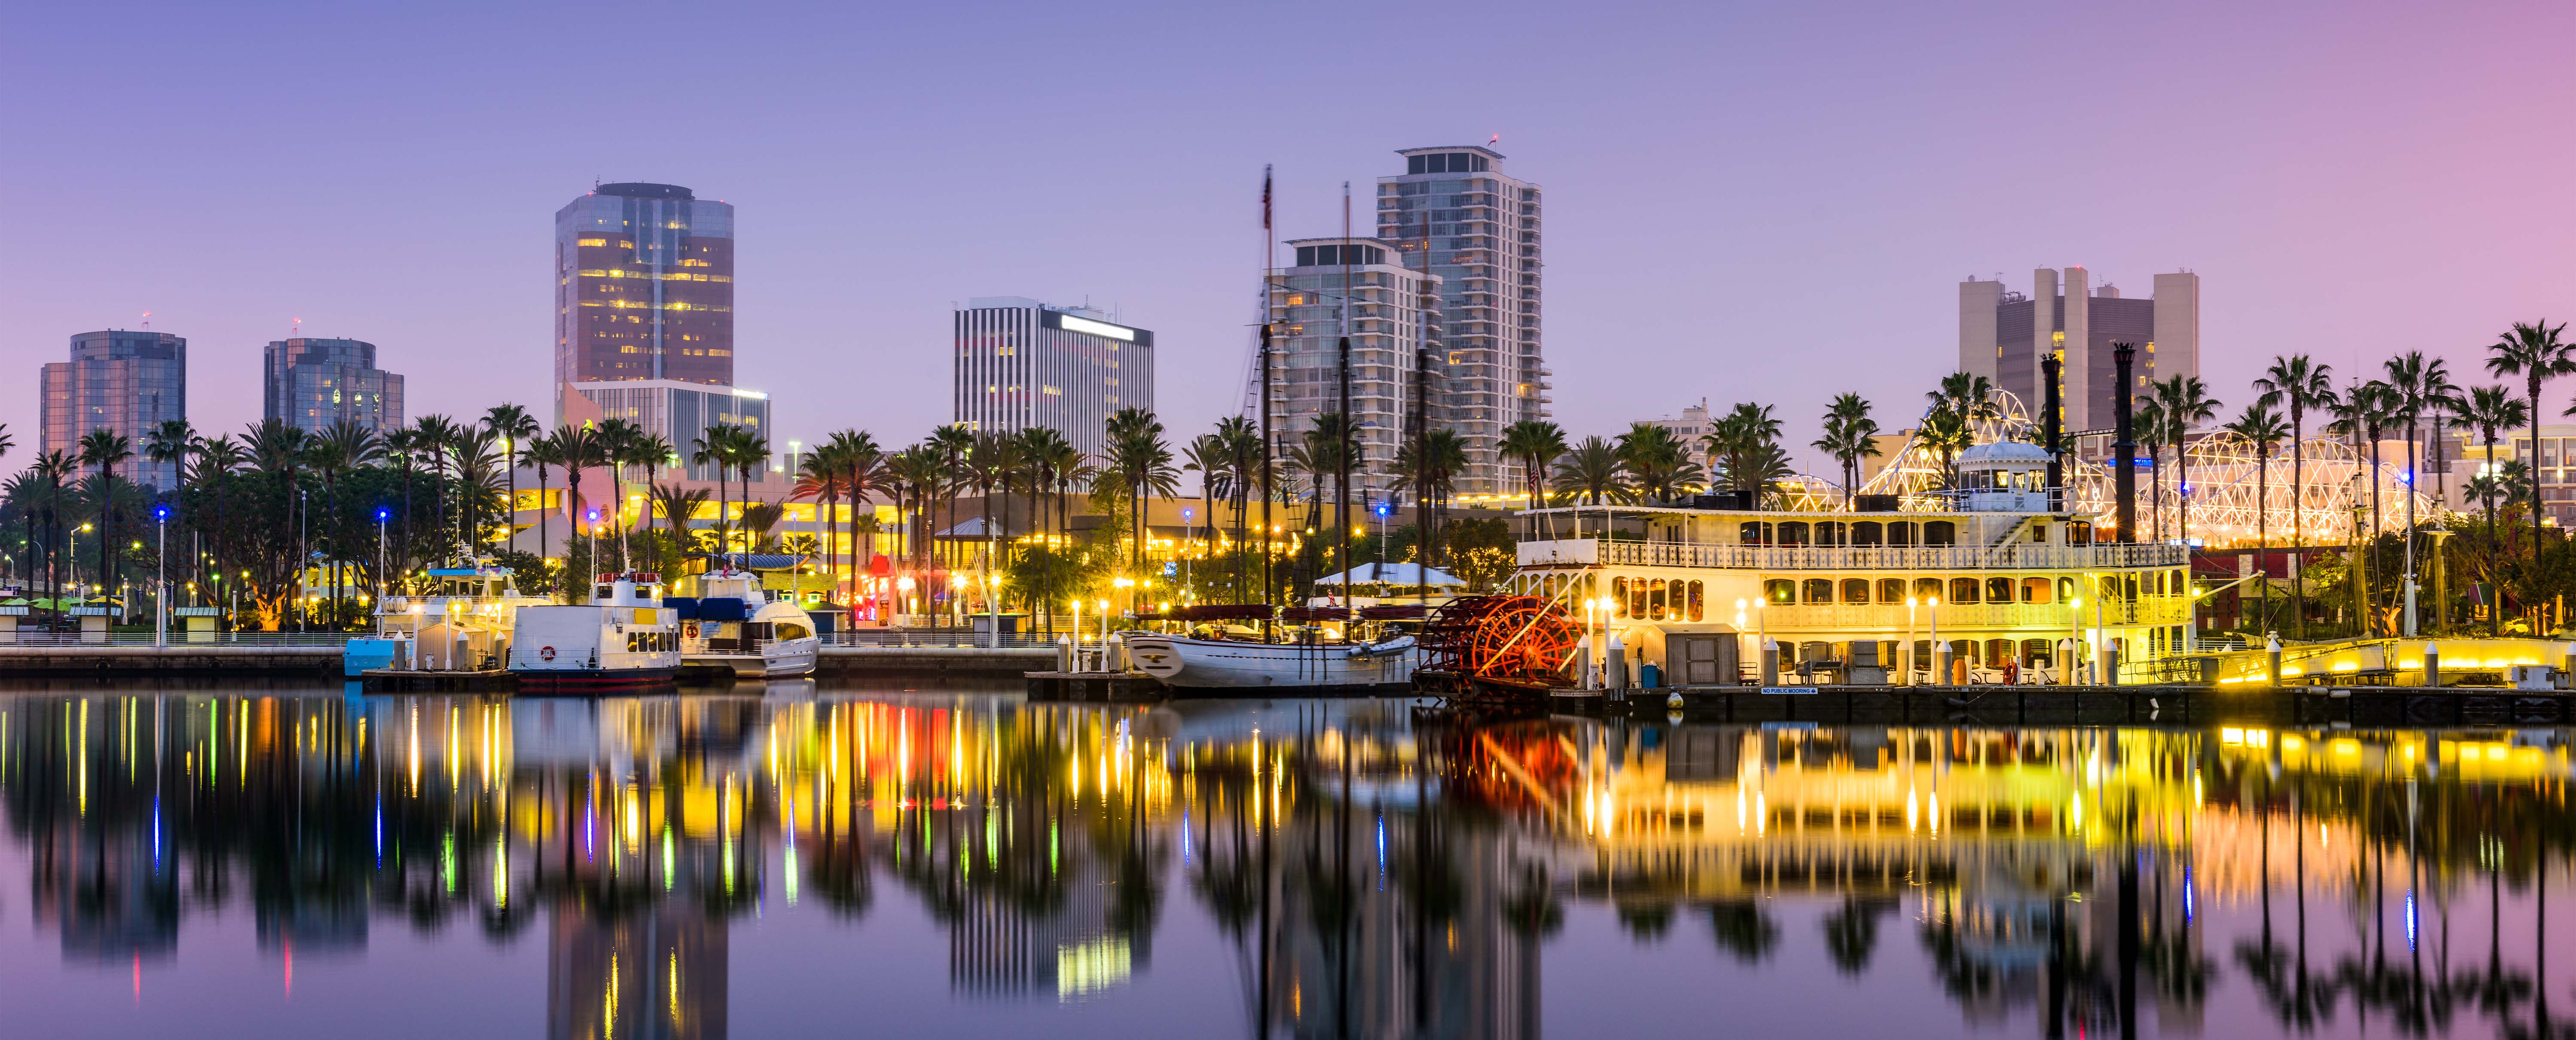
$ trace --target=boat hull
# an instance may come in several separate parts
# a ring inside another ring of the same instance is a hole
[[[1408,638],[1361,648],[1337,644],[1315,645],[1268,644],[1228,640],[1208,640],[1145,634],[1128,634],[1128,655],[1135,668],[1183,696],[1219,696],[1253,694],[1296,696],[1335,694],[1381,695],[1407,692],[1423,654]]]
[[[815,671],[819,653],[819,639],[775,641],[763,647],[760,653],[689,653],[684,655],[684,667],[691,671],[722,671],[738,678],[763,679],[793,677],[810,675]]]
[[[593,670],[589,669],[547,669],[511,670],[518,693],[524,695],[577,695],[611,693],[673,685],[681,669],[675,664],[671,666]]]

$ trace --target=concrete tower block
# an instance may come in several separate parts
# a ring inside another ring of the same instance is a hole
[[[2104,392],[2093,374],[2089,328],[2089,273],[2081,266],[2071,266],[2065,270],[2063,325],[2067,380],[2065,395],[2070,428],[2076,430],[2092,429],[2101,424],[2094,421],[2102,411],[2096,398]]]
[[[2053,336],[2057,323],[2059,296],[2058,272],[2053,269],[2035,268],[2032,294],[2033,312],[2032,338],[2030,363],[2033,371],[2037,373],[2039,361],[2053,351]]]
[[[2155,275],[2153,297],[2155,341],[2153,376],[2164,380],[2175,375],[2198,376],[2200,317],[2200,280],[2196,273],[2185,271]]]
[[[1999,381],[1998,361],[1997,312],[2003,292],[2003,282],[1969,279],[1960,284],[1960,336],[1958,369]]]

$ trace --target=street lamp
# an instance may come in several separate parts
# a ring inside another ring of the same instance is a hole
[[[379,507],[376,516],[379,527],[379,565],[378,570],[379,586],[376,595],[377,602],[381,603],[385,597],[387,589],[386,525],[389,518],[389,510]]]
[[[166,525],[170,512],[166,503],[155,507],[154,513],[157,533],[156,562],[155,621],[155,648],[163,648],[167,646],[166,611],[166,597],[168,589],[166,569]]]

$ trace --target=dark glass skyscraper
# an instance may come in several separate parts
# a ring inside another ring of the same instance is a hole
[[[564,206],[556,216],[557,311],[555,373],[558,418],[567,383],[660,379],[729,386],[733,384],[733,208],[728,203],[696,199],[687,187],[648,183],[604,184]]]
[[[171,334],[142,331],[109,330],[72,336],[69,361],[45,364],[41,374],[39,451],[78,452],[80,438],[95,429],[110,429],[131,439],[136,456],[119,470],[129,480],[167,490],[176,488],[176,464],[152,462],[141,453],[147,437],[165,420],[185,419],[187,378],[186,339]]]
[[[341,419],[354,420],[379,433],[402,426],[404,421],[404,377],[376,368],[376,347],[373,343],[344,339],[300,338],[269,342],[263,356],[265,415],[309,432],[318,431]]]

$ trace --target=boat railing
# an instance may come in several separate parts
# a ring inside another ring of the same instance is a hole
[[[2183,566],[2185,547],[2159,544],[2117,544],[2074,546],[2014,542],[1991,546],[1751,546],[1672,542],[1608,542],[1589,538],[1520,543],[1521,565],[1590,564],[1773,571],[1820,570],[2027,570],[2072,571],[2123,568]]]
[[[824,633],[820,636],[820,646],[831,647],[981,648],[991,646],[992,636],[967,628],[864,627]],[[1003,633],[1000,647],[1053,647],[1055,636],[1042,632]],[[1086,634],[1086,638],[1096,639],[1096,634]]]
[[[2097,623],[2096,605],[2089,601],[2072,610],[2065,604],[1953,604],[1910,608],[1903,605],[1825,604],[1768,606],[1763,610],[1762,624],[1772,629],[1855,631],[1902,631],[1911,626],[1914,631],[1927,635],[1931,629],[2037,629],[2063,632],[2072,627],[2093,628]],[[2179,597],[2151,597],[2132,602],[2102,603],[2098,617],[2100,625],[2180,625],[2188,620],[2191,600]]]

